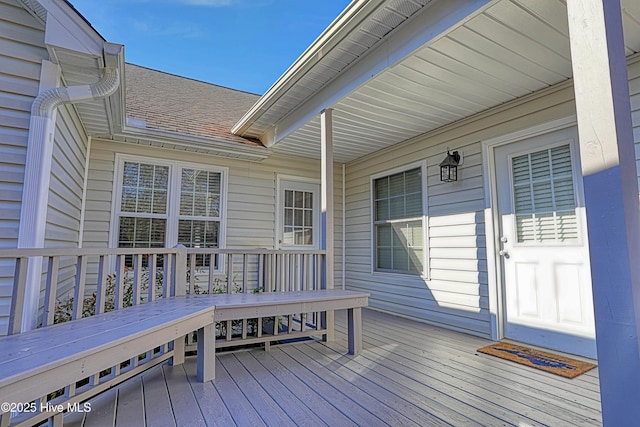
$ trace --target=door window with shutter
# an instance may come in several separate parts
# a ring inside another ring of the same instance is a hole
[[[527,243],[574,242],[579,238],[576,211],[576,205],[570,146],[568,144],[515,157],[512,160],[513,197],[515,212],[517,243]]]

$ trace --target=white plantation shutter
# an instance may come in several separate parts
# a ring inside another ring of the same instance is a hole
[[[514,187],[514,198],[516,221],[517,242],[562,242],[575,241],[578,237],[575,195],[571,161],[571,154],[569,144],[512,158],[512,175]]]

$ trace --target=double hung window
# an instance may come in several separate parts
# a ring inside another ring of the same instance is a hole
[[[180,243],[186,247],[209,248],[221,247],[223,231],[223,206],[225,170],[180,163],[123,157],[119,159],[116,183],[115,217],[114,222],[116,245],[122,248],[149,248],[172,247]],[[196,262],[200,266],[209,266],[209,256],[199,255]]]
[[[373,199],[374,271],[398,273],[404,273],[425,274],[425,233],[423,181],[424,168],[420,166],[410,169],[374,178],[372,183]]]

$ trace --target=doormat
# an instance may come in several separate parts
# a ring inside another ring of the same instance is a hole
[[[495,343],[476,350],[479,352],[491,355],[558,375],[568,378],[574,378],[596,367],[597,365],[533,349],[526,347],[505,343]]]

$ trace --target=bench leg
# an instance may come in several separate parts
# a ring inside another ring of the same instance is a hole
[[[202,328],[197,331],[197,380],[201,382],[212,381],[215,377],[215,322]]]
[[[185,335],[172,342],[172,346],[174,354],[171,360],[171,365],[174,366],[180,365],[184,363],[185,355]]]
[[[322,337],[323,341],[327,342],[331,342],[335,340],[334,322],[335,316],[334,311],[326,311],[321,314],[321,324],[322,328],[327,329],[326,333]]]
[[[348,350],[350,355],[358,355],[362,349],[362,317],[361,308],[352,308],[347,310],[348,324]]]

